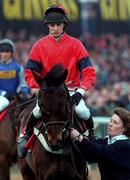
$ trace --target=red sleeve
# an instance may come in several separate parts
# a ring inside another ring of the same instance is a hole
[[[89,90],[95,83],[96,78],[95,71],[93,66],[88,66],[88,67],[82,70],[82,77],[80,85],[80,87],[86,90]]]
[[[36,81],[35,81],[32,73],[31,70],[27,69],[25,69],[24,72],[25,80],[27,84],[30,88],[39,88],[39,86]]]
[[[74,51],[74,56],[75,56],[77,61],[78,61],[84,57],[90,56],[89,55],[89,53],[88,52],[83,45],[78,39],[76,44],[75,42]]]
[[[32,48],[29,54],[29,58],[27,63],[26,68],[24,71],[25,80],[27,84],[30,88],[39,88],[39,86],[35,80],[31,71],[32,68],[33,71],[37,71],[37,66],[35,65],[39,63],[40,65],[40,59],[38,51],[39,53],[39,47],[40,41],[37,41],[32,47]],[[28,63],[29,65],[32,60],[32,64],[34,64],[28,67]],[[40,75],[40,72],[39,73]]]
[[[80,87],[86,90],[90,89],[95,83],[96,76],[95,74],[95,70],[93,66],[92,65],[91,61],[89,57],[89,53],[88,52],[80,41],[77,41],[77,45],[76,45],[74,50],[77,61],[78,62],[82,61],[83,59],[83,62],[81,66],[83,67],[80,68],[82,75],[81,81],[80,83]]]

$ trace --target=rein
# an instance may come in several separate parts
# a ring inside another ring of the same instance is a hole
[[[68,122],[60,121],[61,122],[57,121],[53,121],[55,122],[51,122],[45,123],[46,128],[47,127],[52,125],[63,124],[65,126],[67,123]]]
[[[81,153],[79,149],[75,143],[75,142],[71,140],[71,144],[69,148],[70,148],[70,153],[73,166],[74,170],[76,174],[79,179],[83,179],[83,178],[78,171],[77,166],[76,168],[75,157],[73,152],[73,148],[78,152],[80,156],[83,160],[84,162],[84,158]],[[76,121],[79,126],[80,126],[80,124],[77,118],[74,119],[75,116],[74,109],[75,109],[75,105],[73,105],[72,108],[72,116],[71,120],[70,131],[72,129],[74,124],[74,120]],[[87,171],[87,176],[88,174],[88,169]]]
[[[35,97],[27,101],[16,106],[10,109],[9,112],[10,112],[18,108],[20,108],[24,106],[37,99],[37,97]]]

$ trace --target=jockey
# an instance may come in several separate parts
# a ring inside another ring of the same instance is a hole
[[[29,87],[39,89],[38,85],[34,79],[31,70],[36,71],[39,75],[43,77],[49,70],[54,64],[59,63],[63,64],[64,67],[68,69],[68,75],[66,81],[70,94],[72,97],[72,103],[76,105],[75,107],[75,111],[79,117],[87,121],[89,131],[90,135],[94,135],[94,129],[93,120],[89,110],[86,105],[84,100],[85,92],[89,90],[93,86],[95,82],[95,71],[90,59],[89,54],[86,50],[82,43],[77,39],[68,35],[65,31],[69,21],[66,12],[61,6],[57,6],[53,5],[46,10],[44,16],[44,25],[49,29],[49,34],[43,37],[36,42],[31,49],[25,71],[25,79]],[[26,128],[23,136],[22,134],[18,140],[18,153],[21,158],[25,157],[27,153],[27,149],[24,146],[30,136],[33,132],[33,128],[36,124],[41,115],[40,108],[37,103],[31,114],[27,123]]]
[[[29,93],[29,89],[26,84],[24,78],[24,70],[23,66],[17,63],[13,58],[13,53],[15,49],[15,46],[11,39],[4,39],[0,41],[0,103],[0,112],[4,110],[9,104],[9,101],[13,99],[14,95],[16,95],[16,93],[20,93],[24,95],[24,96],[28,94]]]

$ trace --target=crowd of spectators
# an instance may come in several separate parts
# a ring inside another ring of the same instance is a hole
[[[86,102],[90,108],[92,115],[97,116],[108,116],[112,114],[112,111],[115,106],[120,106],[124,107],[130,111],[130,36],[125,34],[119,36],[115,36],[115,35],[111,33],[103,35],[97,36],[89,35],[91,34],[87,33],[78,38],[83,42],[83,43],[90,54],[93,63],[95,67],[97,76],[96,83],[93,89],[86,93]],[[30,49],[36,40],[40,38],[43,34],[39,35],[33,34],[35,33],[29,34],[24,29],[17,33],[9,30],[3,35],[1,31],[0,35],[0,39],[5,38],[10,38],[15,42],[16,48],[14,55],[18,62],[25,66],[28,56]]]
[[[115,36],[115,35],[111,33],[99,36],[100,37],[93,36],[87,33],[80,37],[80,38],[83,43],[88,50],[92,58],[94,65],[96,69],[97,78],[95,87],[94,88],[91,92],[87,94],[87,102],[89,105],[92,112],[92,114],[101,116],[108,115],[112,114],[112,110],[113,110],[115,106],[119,106],[124,107],[129,110],[130,110],[130,36],[125,34],[123,34],[119,36]]]

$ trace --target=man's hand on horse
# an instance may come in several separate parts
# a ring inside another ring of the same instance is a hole
[[[72,105],[76,104],[75,105],[77,106],[82,98],[83,97],[81,93],[77,92],[71,96]]]

